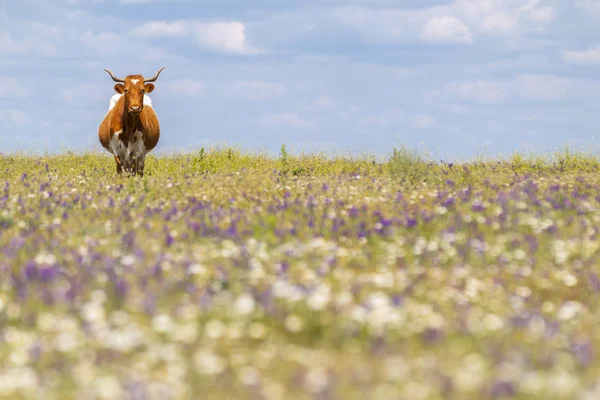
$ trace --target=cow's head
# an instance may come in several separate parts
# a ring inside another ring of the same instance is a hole
[[[140,75],[130,75],[123,79],[117,78],[110,70],[105,69],[110,75],[113,80],[118,83],[114,86],[115,91],[120,94],[123,94],[125,98],[125,105],[127,112],[134,114],[139,114],[143,109],[144,94],[152,92],[155,87],[151,82],[156,81],[159,75],[164,68],[163,66],[156,74],[153,78],[147,79]]]

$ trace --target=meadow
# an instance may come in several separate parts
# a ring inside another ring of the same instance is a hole
[[[387,158],[288,154],[284,147],[277,157],[225,148],[167,156],[148,156],[144,178],[118,178],[108,153],[68,153],[50,156],[0,155],[0,399],[408,399],[600,399],[600,311],[600,159],[594,155],[561,151],[551,156],[521,155],[456,163],[433,161],[400,148]]]

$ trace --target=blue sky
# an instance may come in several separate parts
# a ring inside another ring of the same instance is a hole
[[[96,130],[107,110],[114,84],[102,68],[109,68],[118,75],[139,74],[150,76],[166,65],[151,96],[163,129],[157,152],[184,151],[222,144],[276,151],[284,143],[293,150],[386,153],[401,145],[426,151],[436,158],[451,159],[525,151],[550,152],[567,144],[577,148],[597,148],[600,101],[600,0],[453,0],[353,0],[0,0],[0,152],[100,149]]]

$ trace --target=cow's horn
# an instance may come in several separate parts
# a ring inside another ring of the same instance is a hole
[[[152,82],[156,81],[158,79],[159,75],[165,67],[162,67],[155,75],[155,76],[149,79],[145,79],[144,81],[145,83]]]
[[[125,81],[125,80],[118,78],[108,69],[103,69],[108,73],[109,73],[111,77],[115,82],[124,83]]]

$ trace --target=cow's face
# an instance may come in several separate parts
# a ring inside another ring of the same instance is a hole
[[[116,92],[124,95],[125,99],[125,106],[128,112],[134,114],[139,114],[143,109],[144,93],[151,93],[154,89],[154,85],[151,83],[145,83],[144,78],[140,75],[126,76],[124,84],[120,83],[115,85],[114,88]]]

